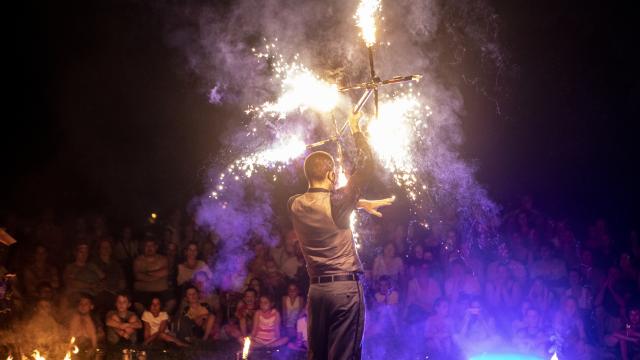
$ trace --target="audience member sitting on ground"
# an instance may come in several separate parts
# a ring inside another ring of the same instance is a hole
[[[287,295],[282,297],[283,320],[287,336],[294,339],[296,335],[296,325],[301,313],[305,307],[304,300],[300,294],[297,284],[293,283],[288,284]]]
[[[281,337],[280,334],[281,318],[279,313],[273,306],[273,302],[270,297],[266,295],[261,295],[259,301],[259,310],[256,311],[254,316],[253,327],[251,334],[251,343],[252,347],[260,348],[261,347],[273,348],[285,345],[288,341],[288,337]]]
[[[170,343],[182,347],[186,347],[190,345],[182,341],[169,332],[168,326],[170,319],[166,311],[161,311],[162,306],[160,298],[156,297],[153,297],[148,308],[142,315],[142,319],[144,326],[144,345],[149,345],[161,343]]]
[[[129,310],[131,302],[128,294],[121,293],[116,296],[115,304],[116,310],[109,311],[106,315],[106,332],[107,340],[110,345],[129,345],[136,344],[137,340],[137,331],[143,327],[142,323],[136,314]]]
[[[198,289],[192,285],[186,287],[185,296],[187,306],[183,309],[178,326],[178,337],[185,339],[190,342],[196,339],[206,340],[214,337],[215,314],[210,311],[208,304],[200,302],[200,295]]]
[[[241,342],[243,341],[244,337],[248,336],[252,333],[254,315],[257,308],[257,292],[253,289],[246,289],[244,293],[243,297],[237,305],[234,317],[225,328],[226,333]]]
[[[69,328],[70,336],[76,338],[76,344],[82,352],[89,354],[93,353],[103,341],[104,337],[104,332],[103,327],[100,321],[94,317],[92,313],[94,306],[92,297],[87,294],[80,294],[77,304],[76,310],[72,315],[69,324]]]

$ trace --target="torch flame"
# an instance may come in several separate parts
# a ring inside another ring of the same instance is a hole
[[[550,360],[558,360],[558,357],[556,352],[554,352]]]
[[[381,0],[362,0],[357,9],[355,16],[357,26],[361,29],[361,35],[367,47],[370,47],[374,45],[376,41],[376,31],[375,16],[381,9]]]
[[[243,360],[247,360],[248,358],[251,342],[250,337],[245,337],[244,340],[243,348],[242,353],[242,358]]]

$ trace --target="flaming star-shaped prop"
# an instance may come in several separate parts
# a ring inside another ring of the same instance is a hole
[[[272,171],[274,182],[281,171],[307,151],[332,143],[336,144],[336,164],[339,174],[339,185],[345,185],[347,179],[342,153],[342,135],[348,127],[348,121],[337,125],[333,112],[339,110],[343,114],[346,106],[353,113],[360,112],[373,96],[375,114],[363,117],[369,141],[381,164],[391,176],[395,184],[403,188],[410,200],[416,200],[426,186],[422,185],[418,173],[418,164],[413,155],[425,140],[426,119],[432,111],[419,102],[420,93],[414,93],[412,86],[403,87],[389,94],[380,94],[380,89],[396,84],[418,82],[422,75],[405,75],[392,77],[384,80],[378,77],[374,64],[374,49],[377,43],[377,30],[376,23],[381,11],[381,0],[361,0],[354,17],[368,55],[369,79],[363,82],[341,87],[318,76],[308,67],[302,64],[297,54],[291,59],[278,52],[277,40],[266,43],[261,50],[251,49],[259,61],[266,61],[273,74],[271,79],[278,94],[273,100],[247,107],[246,113],[256,120],[263,120],[266,128],[272,130],[275,139],[265,144],[264,138],[259,136],[260,130],[255,128],[248,129],[246,135],[261,145],[253,147],[258,151],[235,159],[218,177],[214,190],[209,194],[212,199],[221,200],[224,209],[227,203],[224,193],[231,181],[247,180],[262,169]],[[332,130],[329,137],[313,143],[305,143],[305,132],[300,129],[309,127],[290,124],[293,114],[305,114],[309,112],[317,114],[322,119],[333,118]],[[351,106],[347,105],[349,97],[345,94],[357,91],[362,91],[358,101]],[[356,218],[355,213],[352,217],[352,229],[356,237]]]

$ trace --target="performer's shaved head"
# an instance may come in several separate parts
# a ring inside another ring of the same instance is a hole
[[[327,173],[334,170],[334,162],[333,158],[329,153],[322,151],[316,151],[307,156],[304,163],[304,169],[305,175],[309,183],[316,182],[321,182],[326,178]]]

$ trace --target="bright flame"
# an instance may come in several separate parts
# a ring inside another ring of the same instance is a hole
[[[71,360],[72,354],[77,354],[79,351],[79,349],[75,344],[76,337],[71,337],[68,350],[65,355],[64,360]]]
[[[423,187],[418,187],[417,166],[413,157],[414,150],[412,148],[422,135],[426,124],[423,119],[425,115],[418,100],[411,92],[380,102],[379,117],[371,119],[368,125],[369,142],[380,160],[384,168],[391,172],[397,185],[405,188],[410,199],[415,200]]]
[[[559,360],[559,359],[556,352],[554,352],[550,360]]]
[[[376,41],[376,25],[375,21],[376,13],[381,10],[381,0],[361,0],[354,17],[357,25],[361,30],[361,35],[367,47],[370,47],[374,45]]]
[[[340,96],[337,86],[329,83],[321,79],[305,66],[297,62],[297,56],[293,59],[296,61],[289,63],[285,62],[283,56],[278,54],[272,55],[269,53],[256,53],[257,58],[267,58],[273,61],[272,66],[275,72],[275,77],[280,83],[282,93],[274,102],[267,102],[258,107],[251,107],[246,111],[249,113],[255,112],[259,118],[265,115],[278,117],[278,119],[283,119],[290,113],[297,110],[303,112],[308,109],[323,113],[328,112],[335,108],[338,103]],[[267,50],[275,48],[275,45],[267,46]]]
[[[251,176],[257,167],[271,167],[277,163],[287,164],[292,160],[302,155],[306,148],[306,144],[296,136],[294,136],[281,140],[268,149],[245,156],[235,161],[234,165],[230,166],[229,169],[238,171],[242,173],[247,177],[251,177]]]
[[[245,337],[244,340],[243,348],[242,353],[242,358],[243,360],[247,360],[248,358],[251,342],[250,337]]]
[[[7,360],[13,360],[13,357],[10,353],[7,358]]]
[[[298,136],[292,135],[288,137],[280,140],[268,148],[237,159],[232,164],[227,167],[226,171],[219,175],[216,191],[211,192],[210,198],[218,199],[218,198],[225,188],[225,181],[230,178],[238,182],[242,178],[249,178],[260,168],[272,168],[279,172],[293,160],[301,156],[306,151],[306,145]]]
[[[338,164],[337,178],[338,176],[337,183],[337,188],[341,188],[347,185],[348,181],[348,179],[346,175],[346,173],[342,164]]]
[[[33,351],[32,356],[34,359],[35,360],[46,360],[46,358],[42,356],[41,355],[39,351],[37,349]]]

